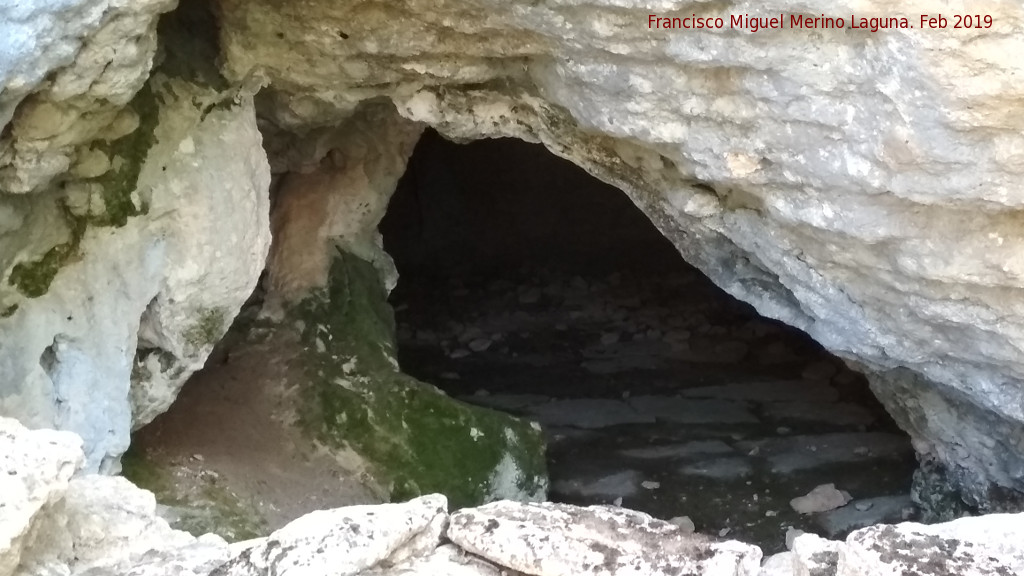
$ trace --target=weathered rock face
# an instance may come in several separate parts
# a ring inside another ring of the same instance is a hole
[[[89,146],[94,139],[121,129],[113,123],[130,124],[131,120],[118,114],[146,81],[157,45],[156,32],[157,16],[176,6],[176,0],[144,0],[137,2],[112,2],[108,0],[84,0],[62,1],[45,0],[38,2],[7,3],[0,8],[0,34],[5,40],[0,46],[0,125],[11,126],[0,138],[0,190],[7,194],[27,193],[39,190],[70,169],[83,175],[97,171],[96,153]]]
[[[730,293],[799,328],[872,375],[876,392],[911,434],[922,457],[936,462],[969,503],[985,509],[1012,506],[1012,498],[992,498],[993,492],[1023,490],[1024,342],[1022,238],[1018,214],[1024,198],[1018,181],[1024,169],[1019,61],[1008,56],[1021,49],[1024,8],[1008,4],[985,5],[995,24],[989,29],[921,30],[918,15],[935,10],[932,2],[891,3],[845,2],[809,6],[786,1],[711,7],[661,3],[617,2],[613,5],[577,0],[529,5],[486,0],[282,4],[272,0],[220,0],[226,74],[237,79],[258,72],[270,79],[264,111],[281,128],[299,132],[345,120],[367,97],[390,96],[403,116],[427,123],[455,139],[513,136],[540,142],[627,192],[688,259]],[[648,29],[649,12],[692,11],[708,16],[779,13],[909,17],[915,30],[664,31]]]
[[[142,90],[155,44],[154,19],[158,8],[169,9],[169,3],[137,3],[134,8],[108,11],[107,3],[86,3],[76,7],[46,4],[24,16],[36,22],[38,39],[79,52],[43,61],[38,65],[74,64],[53,77],[84,74],[73,83],[91,91],[117,88],[121,92],[89,96],[99,103],[79,102],[94,131],[82,131],[71,119],[43,135],[25,131],[38,102],[61,84],[51,78],[45,89],[21,103],[0,147],[0,173],[25,183],[24,187],[0,183],[0,374],[0,414],[15,416],[30,426],[76,431],[85,441],[88,470],[114,470],[133,429],[166,409],[189,374],[200,366],[251,292],[263,267],[268,246],[269,171],[249,94],[208,86],[180,68],[154,74]],[[28,174],[24,166],[45,164],[74,148],[81,162],[54,182],[49,172]],[[82,16],[81,29],[46,28],[46,22],[69,17]],[[91,76],[78,68],[100,65],[89,58],[114,57]],[[86,37],[85,45],[45,35],[59,32]],[[55,123],[62,112],[52,106],[36,118]],[[9,80],[22,91],[28,90],[27,78]],[[145,19],[135,12],[149,6]],[[15,53],[13,64],[25,65]]]

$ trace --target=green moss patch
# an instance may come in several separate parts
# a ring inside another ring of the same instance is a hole
[[[46,293],[60,268],[74,255],[77,249],[77,244],[73,242],[66,242],[52,247],[41,259],[30,262],[23,262],[14,266],[9,279],[9,283],[14,286],[24,295],[31,298],[38,297]]]
[[[184,335],[188,344],[196,350],[216,344],[224,334],[228,320],[227,314],[224,310],[216,308],[199,310],[196,320],[186,331]]]
[[[506,414],[457,402],[434,388],[400,372],[394,360],[394,319],[374,266],[352,255],[340,253],[333,263],[328,287],[304,300],[293,312],[303,323],[304,364],[310,383],[305,395],[301,422],[324,445],[355,450],[372,465],[377,482],[390,487],[392,500],[400,500],[435,491],[447,495],[453,507],[476,505],[499,497],[542,497],[547,482],[543,440],[539,429]]]
[[[100,184],[104,206],[104,213],[92,214],[86,217],[89,224],[101,226],[124,226],[130,217],[146,213],[147,206],[137,206],[133,197],[143,165],[150,150],[156,143],[155,131],[159,120],[159,100],[150,82],[145,85],[128,106],[139,118],[139,125],[133,132],[114,141],[96,144],[95,148],[103,152],[111,159],[112,165],[111,169],[103,175],[87,181]]]
[[[31,298],[39,297],[46,293],[59,270],[67,263],[78,256],[80,243],[86,228],[85,222],[72,216],[66,206],[61,207],[69,227],[70,238],[65,242],[53,246],[38,260],[22,262],[15,265],[12,269],[7,282],[17,288],[22,295]],[[16,306],[10,311],[10,315],[16,310]]]

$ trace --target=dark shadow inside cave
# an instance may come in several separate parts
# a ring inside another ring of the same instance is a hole
[[[391,297],[397,320],[400,365],[406,372],[468,402],[509,412],[540,422],[549,438],[550,499],[581,504],[621,504],[666,519],[688,515],[698,530],[756,542],[768,552],[782,549],[789,526],[838,537],[853,527],[911,516],[908,488],[915,462],[908,442],[872,396],[864,379],[799,331],[758,315],[751,307],[728,296],[687,263],[626,195],[538,146],[504,138],[457,145],[429,130],[418,144],[381,225],[386,250],[394,259],[401,278]],[[831,512],[798,515],[789,501],[829,482],[854,498],[849,505]]]

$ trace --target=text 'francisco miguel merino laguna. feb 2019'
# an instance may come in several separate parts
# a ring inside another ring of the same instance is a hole
[[[746,14],[732,14],[720,16],[699,16],[695,14],[681,17],[664,17],[654,14],[649,14],[648,29],[740,29],[752,32],[763,30],[794,29],[852,29],[873,32],[891,29],[987,29],[994,25],[994,18],[988,14],[922,14],[911,16],[863,17],[851,14],[847,17],[839,16],[788,14],[761,16]]]

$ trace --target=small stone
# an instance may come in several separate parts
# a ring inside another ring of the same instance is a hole
[[[192,455],[192,459],[199,462],[203,462],[204,461],[204,457],[200,454],[197,453]]]
[[[488,390],[484,389],[480,388],[482,389],[479,389],[474,392],[474,396],[479,397],[485,397],[490,396],[490,392]]]
[[[731,529],[732,528],[722,528],[718,533],[719,537],[724,537],[730,533]]]
[[[453,359],[457,359],[466,357],[470,355],[470,351],[465,349],[460,349],[453,350],[453,352],[448,356]]]
[[[854,505],[858,511],[865,511],[870,510],[873,506],[873,502],[859,502]]]
[[[866,456],[870,454],[870,449],[866,447],[862,446],[854,449],[853,453],[858,456]]]
[[[491,339],[484,337],[473,339],[468,345],[469,349],[475,352],[482,352],[488,349],[491,345],[493,341]]]
[[[480,338],[484,337],[483,331],[477,327],[473,326],[466,329],[462,331],[458,334],[458,338],[459,342],[464,343],[470,342]]]
[[[623,502],[623,498],[621,496],[616,498],[615,498],[613,502],[613,505],[617,507],[621,507]]]
[[[776,429],[777,434],[782,435],[787,435],[791,433],[792,431],[789,427],[781,426]]]
[[[695,526],[692,520],[687,516],[678,516],[680,517],[675,517],[669,520],[669,523],[675,525],[680,528],[681,531],[685,533],[693,533],[695,530]]]
[[[765,516],[768,517],[776,517],[779,511],[769,510],[765,512]]]
[[[836,489],[834,484],[819,485],[805,496],[794,498],[790,503],[793,509],[800,514],[810,514],[829,511],[843,506],[850,502],[851,499],[848,493],[842,492]]]
[[[654,481],[643,481],[641,484],[642,487],[649,490],[652,490],[660,488],[660,482]]]
[[[792,527],[788,527],[785,537],[785,541],[787,550],[793,550],[793,543],[797,537],[804,535],[806,533],[803,531]]]

